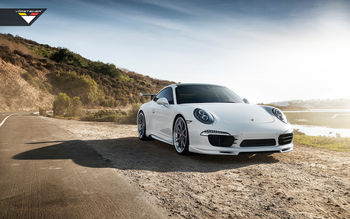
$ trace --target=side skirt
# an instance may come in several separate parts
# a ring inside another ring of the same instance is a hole
[[[155,139],[162,142],[172,145],[173,145],[173,143],[165,140],[155,135],[151,134],[150,136]]]

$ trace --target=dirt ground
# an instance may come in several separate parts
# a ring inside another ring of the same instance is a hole
[[[98,152],[105,159],[111,162],[117,173],[125,175],[135,184],[149,195],[156,198],[157,204],[168,212],[169,217],[202,218],[216,217],[227,218],[350,218],[350,153],[336,152],[299,145],[295,145],[294,151],[288,153],[268,155],[213,156],[201,155],[179,156],[171,146],[155,141],[140,142],[137,138],[135,125],[118,125],[111,123],[99,123],[59,120],[48,118],[43,118],[51,121],[72,133],[80,140],[84,140]]]

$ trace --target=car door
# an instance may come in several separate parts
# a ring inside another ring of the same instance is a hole
[[[159,134],[159,119],[156,114],[156,111],[158,111],[160,106],[161,105],[157,104],[157,100],[162,97],[164,97],[164,95],[165,89],[163,89],[153,98],[151,103],[150,104],[150,110],[149,119],[148,128],[150,132],[151,133],[158,136]]]
[[[156,102],[156,96],[155,96],[150,103],[148,108],[147,111],[147,127],[148,133],[153,134],[155,134],[156,130],[155,129],[157,125],[155,124],[157,119],[156,117],[155,119],[155,111],[158,106],[158,104]]]
[[[155,103],[159,98],[163,98],[162,97],[167,99],[169,103],[170,104],[166,106],[158,104],[155,104],[153,116],[153,121],[154,129],[153,129],[157,136],[171,143],[172,139],[172,124],[174,116],[174,106],[173,91],[171,87],[168,87],[164,89],[155,97]]]

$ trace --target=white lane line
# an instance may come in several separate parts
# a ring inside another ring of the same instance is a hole
[[[1,123],[0,122],[0,127],[4,124],[9,117],[13,115],[13,114],[8,115],[10,116],[5,117]]]

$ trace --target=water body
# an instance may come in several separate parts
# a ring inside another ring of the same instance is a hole
[[[284,111],[290,123],[293,124],[294,128],[299,130],[307,135],[314,136],[322,136],[335,137],[339,136],[344,137],[350,137],[350,109],[309,109],[311,110],[293,111]]]
[[[294,124],[292,125],[294,129],[298,129],[299,131],[311,136],[318,136],[337,137],[337,136],[344,137],[350,137],[350,129],[332,128],[325,127],[321,126],[303,125]]]
[[[302,110],[288,111],[284,111],[282,112],[291,113],[314,113],[316,112],[323,113],[321,112],[326,113],[350,113],[350,109],[310,109],[308,110]]]

